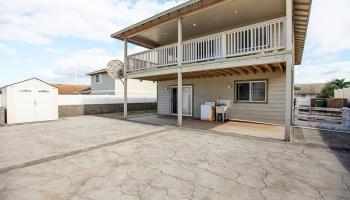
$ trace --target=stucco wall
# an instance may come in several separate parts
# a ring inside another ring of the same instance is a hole
[[[194,92],[194,118],[200,118],[200,105],[206,101],[227,100],[231,100],[232,104],[228,114],[230,119],[236,119],[269,123],[284,124],[285,102],[285,73],[276,72],[274,73],[256,74],[235,76],[231,77],[210,78],[192,79],[187,79],[183,80],[183,84],[192,84]],[[252,80],[255,79],[268,79],[268,103],[234,103],[234,81],[243,80]],[[158,83],[158,113],[167,115],[170,114],[170,91],[169,86],[178,84],[176,80],[170,81],[162,81]],[[227,87],[231,84],[231,88]]]

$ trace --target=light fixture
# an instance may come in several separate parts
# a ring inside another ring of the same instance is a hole
[[[231,84],[228,84],[227,87],[229,90],[231,88]]]
[[[193,23],[192,26],[195,27],[198,25],[195,23]]]
[[[234,10],[234,14],[238,14],[238,11],[236,10]]]
[[[163,35],[167,35],[166,31],[165,33],[164,31]]]

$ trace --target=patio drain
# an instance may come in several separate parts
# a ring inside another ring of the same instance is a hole
[[[72,151],[65,153],[52,156],[43,158],[36,160],[31,161],[20,164],[15,165],[3,168],[0,168],[0,174],[3,173],[16,169],[17,169],[38,165],[47,162],[59,159],[68,157],[82,153],[90,152],[91,151],[102,148],[115,145],[118,144],[142,138],[156,134],[168,131],[169,130],[177,128],[175,127],[170,127],[161,130],[155,131],[141,135],[123,139],[110,142],[101,144],[83,149]]]

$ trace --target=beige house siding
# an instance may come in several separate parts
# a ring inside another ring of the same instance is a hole
[[[280,124],[284,124],[285,102],[285,73],[276,72],[274,73],[256,74],[235,76],[231,77],[210,78],[192,79],[187,79],[183,80],[183,85],[187,85],[189,84],[193,85],[194,101],[193,109],[194,118],[200,118],[200,105],[206,101],[225,100],[230,100],[232,104],[228,114],[230,119],[235,119],[271,123]],[[268,80],[268,103],[234,103],[234,82],[240,80],[254,80],[257,79],[263,79]],[[158,113],[168,115],[170,114],[170,91],[169,86],[178,84],[176,80],[170,81],[162,81],[158,83]],[[231,85],[230,89],[227,85]]]

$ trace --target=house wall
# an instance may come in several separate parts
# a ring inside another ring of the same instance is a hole
[[[110,77],[107,73],[102,73],[102,82],[96,82],[96,75],[91,75],[91,94],[96,95],[114,95],[115,93],[115,80]]]
[[[232,103],[227,116],[231,119],[235,119],[280,124],[284,124],[285,102],[285,73],[275,72],[276,73],[254,74],[228,77],[212,78],[188,79],[183,79],[183,85],[188,84],[193,84],[194,102],[193,108],[194,114],[194,118],[200,118],[200,105],[207,101],[226,100],[230,100]],[[243,80],[252,80],[255,79],[268,79],[268,103],[234,103],[234,81]],[[168,115],[170,114],[170,91],[169,86],[178,84],[176,80],[164,81],[158,82],[158,113]],[[231,85],[230,89],[227,85]]]

